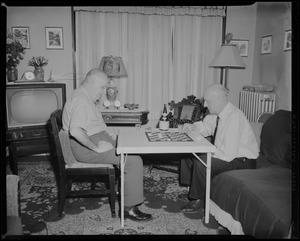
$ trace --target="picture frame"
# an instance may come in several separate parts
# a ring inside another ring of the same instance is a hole
[[[261,48],[261,54],[271,54],[272,50],[272,35],[270,35],[262,37]]]
[[[248,57],[248,52],[249,40],[233,39],[230,41],[230,44],[238,45],[237,46],[240,52],[240,56],[243,57]]]
[[[64,48],[63,43],[63,28],[61,27],[45,27],[46,37],[46,49],[56,49],[61,50]]]
[[[19,41],[25,49],[30,49],[30,40],[29,27],[23,27],[15,26],[17,27],[12,27],[12,33],[15,39]]]
[[[292,49],[292,33],[291,28],[290,30],[286,30],[285,32],[284,43],[284,51],[287,51]]]

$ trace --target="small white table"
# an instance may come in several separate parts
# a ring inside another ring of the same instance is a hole
[[[211,153],[215,152],[215,146],[203,137],[193,138],[194,141],[184,142],[173,142],[169,141],[165,142],[150,142],[146,136],[144,128],[126,128],[122,129],[119,129],[118,138],[118,142],[116,152],[121,155],[120,169],[121,173],[121,226],[124,227],[124,167],[126,163],[127,154],[168,153],[192,153],[206,168],[206,189],[205,212],[205,223],[209,223],[210,197],[210,187],[211,165]],[[195,153],[207,153],[207,163],[203,162]],[[179,131],[175,127],[168,130],[171,131]],[[152,127],[151,131],[158,131],[158,129],[153,129]]]

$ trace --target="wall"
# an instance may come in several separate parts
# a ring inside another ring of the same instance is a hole
[[[291,103],[292,99],[291,94],[291,51],[284,51],[284,41],[285,31],[291,29],[291,2],[281,2],[270,3],[272,2],[265,3],[259,2],[257,5],[257,11],[256,34],[255,32],[256,40],[254,55],[253,76],[253,84],[260,84],[271,85],[275,87],[277,101],[276,102],[276,109],[282,109],[291,110]],[[261,38],[267,35],[272,35],[272,50],[271,54],[261,55]]]
[[[249,40],[248,53],[248,57],[242,57],[246,65],[246,69],[229,69],[227,85],[230,90],[229,97],[230,101],[237,105],[239,100],[239,92],[244,85],[259,84],[273,85],[276,89],[277,98],[276,109],[286,109],[291,110],[291,51],[283,51],[284,34],[286,30],[291,28],[291,4],[288,2],[258,2],[249,6],[228,6],[226,25],[226,33],[231,32],[234,39]],[[52,70],[53,78],[58,82],[65,82],[67,85],[67,97],[73,89],[72,47],[71,18],[71,7],[7,7],[7,27],[16,26],[28,26],[30,29],[30,36],[31,48],[26,51],[25,57],[18,66],[19,72],[19,78],[24,71],[33,68],[26,65],[29,59],[34,56],[44,56],[49,59],[49,63],[45,68],[45,81],[49,78],[50,71]],[[59,27],[63,27],[64,46],[64,50],[46,50],[45,33],[45,27],[51,27],[55,26]],[[261,36],[273,35],[273,46],[272,53],[268,55],[260,55],[261,41]]]
[[[291,3],[287,2],[258,2],[249,6],[232,6],[228,7],[228,11],[226,25],[226,32],[232,32],[234,39],[249,39],[249,53],[248,57],[242,57],[247,67],[243,70],[229,69],[228,86],[230,90],[229,98],[234,104],[238,105],[238,94],[244,85],[255,84],[270,85],[275,87],[276,99],[276,110],[281,109],[291,110],[291,51],[283,51],[285,31],[291,29]],[[272,50],[271,54],[261,54],[261,38],[268,35],[272,35]]]
[[[227,86],[230,91],[229,94],[229,99],[234,105],[238,106],[239,100],[239,92],[244,85],[252,85],[253,59],[253,54],[255,46],[255,38],[256,16],[256,4],[248,6],[230,6],[227,8],[226,29],[225,33],[232,33],[234,39],[248,40],[248,57],[241,57],[246,65],[246,69],[229,69],[228,73],[227,82]]]
[[[52,78],[57,82],[66,83],[66,87],[67,97],[73,89],[73,71],[72,48],[71,17],[71,7],[7,7],[7,27],[9,30],[13,26],[29,27],[30,39],[30,49],[26,49],[26,53],[23,60],[21,60],[18,66],[18,78],[20,79],[24,71],[29,70],[33,70],[33,67],[27,65],[29,60],[34,56],[43,56],[49,60],[48,65],[44,67],[45,72],[44,81],[48,80],[50,76],[50,72],[52,69]],[[46,50],[45,27],[63,27],[63,50]]]

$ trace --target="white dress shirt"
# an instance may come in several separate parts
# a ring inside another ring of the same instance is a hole
[[[235,157],[245,157],[251,159],[255,159],[258,157],[259,151],[258,145],[253,131],[251,126],[249,122],[242,111],[233,105],[229,102],[222,111],[219,115],[219,119],[218,128],[215,140],[216,151],[213,155],[213,157],[221,159],[228,162],[232,161]],[[215,129],[216,123],[217,115],[207,115],[203,121],[195,122],[194,125],[197,129],[195,130],[202,135],[206,137],[212,135]]]

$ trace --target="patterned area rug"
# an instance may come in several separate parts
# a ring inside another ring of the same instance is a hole
[[[149,166],[144,165],[144,190],[145,202],[139,207],[142,211],[153,214],[154,219],[148,222],[135,222],[127,219],[123,229],[119,218],[112,218],[107,197],[97,198],[88,198],[68,199],[65,208],[65,214],[60,218],[58,217],[57,206],[58,202],[56,181],[51,164],[48,162],[43,162],[25,163],[19,162],[20,189],[21,191],[21,218],[25,234],[30,235],[96,235],[129,234],[148,235],[153,234],[157,235],[161,234],[178,235],[229,235],[228,231],[219,225],[211,214],[209,224],[204,224],[204,209],[194,214],[182,214],[178,208],[187,203],[177,199],[178,194],[187,192],[187,188],[179,186],[178,179],[178,174],[155,169],[154,167],[149,173]],[[72,188],[78,188],[82,185],[87,188],[89,184],[87,183],[81,184],[75,183]],[[116,211],[118,214],[119,206],[116,202]],[[100,182],[96,185],[103,185]]]

